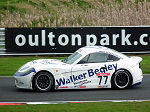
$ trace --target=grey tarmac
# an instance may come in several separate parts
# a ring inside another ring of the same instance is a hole
[[[12,77],[0,77],[0,102],[37,102],[56,101],[90,101],[109,100],[150,100],[150,75],[144,75],[143,81],[141,85],[132,87],[132,88],[124,90],[103,89],[90,89],[66,90],[57,90],[50,92],[43,93],[37,92],[35,92],[31,90],[27,90],[17,89],[14,85],[14,78]]]

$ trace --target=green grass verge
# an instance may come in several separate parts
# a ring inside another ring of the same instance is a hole
[[[37,57],[32,57],[28,56],[30,57],[0,57],[0,76],[13,76],[14,74],[17,70],[18,69],[23,65],[28,62],[33,60],[46,58],[47,59],[51,58],[52,59],[62,59],[65,57],[41,57],[35,56]]]
[[[144,59],[143,60],[141,63],[141,67],[143,71],[144,74],[150,74],[150,55],[149,55],[140,56]]]
[[[61,104],[41,105],[26,105],[10,106],[1,106],[0,108],[0,112],[149,112],[150,108],[150,102],[124,102],[120,103],[108,102],[102,102],[98,103],[88,103],[72,104]]]
[[[41,59],[45,58],[47,59],[51,59],[49,58],[56,59],[62,59],[65,57],[43,57],[35,56],[37,57],[29,56],[27,57],[0,57],[0,76],[13,76],[13,75],[21,66],[27,62],[32,61],[30,60]],[[148,55],[147,55],[140,56],[144,59],[143,60],[141,64],[142,69],[144,74],[150,74],[150,56]]]

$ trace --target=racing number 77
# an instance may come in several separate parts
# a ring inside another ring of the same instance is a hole
[[[103,78],[105,78],[105,83],[104,84],[108,83],[107,82],[108,76],[98,76],[98,78],[100,78],[99,82],[99,86],[101,83]]]

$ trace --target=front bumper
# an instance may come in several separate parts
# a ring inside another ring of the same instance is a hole
[[[33,72],[31,72],[31,73],[25,76],[14,76],[15,80],[15,85],[17,88],[28,89],[32,89],[32,79],[35,73]]]

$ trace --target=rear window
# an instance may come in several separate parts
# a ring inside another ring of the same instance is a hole
[[[110,61],[117,61],[121,58],[119,58],[113,55],[109,54],[107,61],[109,62]]]

